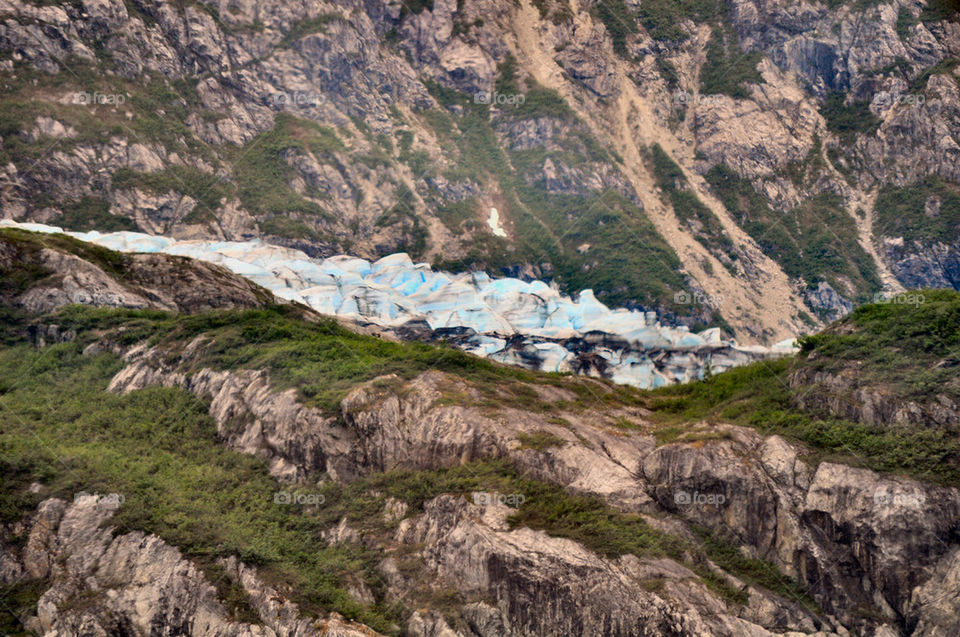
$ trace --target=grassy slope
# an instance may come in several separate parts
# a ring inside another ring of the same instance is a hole
[[[885,390],[901,400],[926,401],[941,393],[960,400],[960,386],[956,372],[960,354],[960,294],[942,290],[923,290],[924,302],[916,306],[892,303],[862,306],[828,331],[802,340],[803,351],[798,357],[760,363],[736,369],[696,383],[672,386],[644,393],[644,400],[662,426],[680,431],[699,420],[723,421],[754,427],[766,433],[780,433],[808,444],[814,451],[814,459],[830,458],[879,470],[902,473],[943,484],[960,485],[960,441],[949,427],[871,425],[798,410],[794,402],[795,394],[812,389],[807,387],[790,388],[787,376],[801,366],[834,373],[855,365],[861,384]]]
[[[719,540],[697,545],[650,528],[639,516],[618,512],[597,499],[571,496],[558,487],[528,479],[504,463],[488,462],[447,470],[380,474],[348,485],[327,484],[319,489],[327,500],[321,508],[277,506],[272,499],[279,488],[260,461],[222,448],[203,401],[179,389],[152,388],[121,396],[103,391],[123,363],[112,354],[82,355],[84,344],[105,330],[120,329],[131,342],[150,335],[157,343],[173,345],[202,332],[221,343],[210,359],[229,366],[255,363],[296,385],[300,374],[331,386],[318,403],[327,405],[347,386],[383,371],[435,365],[479,382],[512,381],[529,377],[552,384],[557,378],[503,368],[439,348],[412,344],[394,344],[350,334],[331,324],[312,325],[287,316],[283,309],[180,317],[160,312],[106,311],[72,307],[59,320],[80,330],[80,340],[39,350],[22,342],[0,348],[0,412],[4,413],[0,446],[4,489],[0,497],[0,519],[17,520],[41,499],[25,489],[34,480],[48,485],[50,494],[70,499],[78,491],[122,493],[126,499],[115,521],[119,532],[136,529],[157,533],[217,577],[215,558],[234,554],[259,567],[269,580],[288,585],[308,613],[335,610],[387,633],[406,610],[380,602],[369,607],[357,603],[346,592],[348,580],[362,579],[377,594],[384,586],[373,567],[384,552],[353,545],[324,546],[318,534],[345,516],[370,533],[388,535],[390,527],[378,517],[387,496],[401,497],[415,514],[425,500],[444,492],[464,494],[477,490],[525,494],[527,498],[511,522],[577,540],[603,555],[667,555],[687,563],[709,587],[733,603],[744,603],[743,593],[730,588],[708,570],[705,559],[711,558],[741,578],[792,597],[800,592],[765,563],[744,558]],[[15,609],[29,606],[38,583],[29,582],[0,590],[0,600]],[[252,617],[237,592],[221,584],[221,594],[230,599],[237,618]],[[432,356],[452,356],[452,368]],[[340,349],[328,350],[318,345],[325,342]],[[344,367],[327,367],[333,359]]]
[[[923,290],[892,298],[891,302],[862,306],[830,330],[807,338],[803,344],[810,365],[819,370],[835,372],[855,365],[860,383],[877,386],[882,385],[901,400],[924,402],[943,394],[960,401],[960,379],[957,374],[960,363],[960,294],[949,290]]]
[[[317,540],[324,521],[297,508],[274,505],[273,494],[279,489],[260,461],[226,450],[217,442],[215,428],[204,403],[185,391],[157,387],[122,396],[104,392],[111,376],[123,366],[113,355],[83,356],[78,344],[65,344],[38,351],[23,345],[0,352],[0,377],[4,389],[0,407],[5,415],[2,442],[4,493],[3,520],[19,519],[38,499],[25,494],[23,487],[36,479],[50,486],[52,493],[70,499],[79,491],[123,494],[126,499],[117,519],[120,531],[139,529],[157,533],[190,556],[208,564],[217,556],[238,555],[244,560],[264,567],[270,576],[292,585],[310,609],[332,608],[381,630],[389,627],[390,609],[361,607],[345,593],[343,581],[350,572],[366,573],[372,557],[356,546],[326,547]]]
[[[295,387],[304,403],[335,414],[341,400],[352,387],[382,375],[395,374],[404,379],[410,379],[427,369],[443,371],[472,382],[490,399],[521,404],[527,409],[547,411],[560,407],[601,408],[605,405],[636,404],[638,391],[628,387],[594,379],[589,381],[578,377],[532,372],[482,359],[453,348],[419,343],[398,343],[358,334],[342,327],[333,319],[304,319],[303,310],[294,306],[272,306],[258,310],[222,311],[186,316],[154,311],[98,309],[75,306],[63,309],[57,321],[64,328],[76,329],[90,339],[105,334],[129,345],[146,339],[174,355],[196,336],[203,334],[210,341],[193,365],[227,369],[264,369],[270,371],[272,384],[280,389]],[[543,402],[531,387],[532,383],[549,384],[570,390],[576,397],[572,403]]]
[[[932,177],[902,188],[886,187],[882,188],[875,204],[876,224],[877,236],[894,237],[902,237],[906,240],[937,241],[950,244],[957,240],[957,232],[960,227],[960,187]],[[936,214],[927,214],[927,201],[940,203]]]

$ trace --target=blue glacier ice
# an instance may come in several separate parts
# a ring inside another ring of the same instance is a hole
[[[688,381],[758,359],[792,353],[796,349],[792,338],[770,347],[744,346],[723,339],[717,327],[693,334],[684,326],[661,325],[653,312],[608,308],[587,288],[573,298],[561,294],[555,286],[542,281],[525,281],[514,278],[492,278],[481,271],[456,274],[436,271],[400,252],[372,262],[345,254],[317,260],[298,250],[271,245],[260,240],[240,241],[180,240],[134,232],[65,232],[78,239],[123,252],[161,253],[184,256],[215,263],[270,290],[281,299],[302,303],[322,313],[394,328],[407,324],[426,324],[433,330],[467,329],[469,335],[454,344],[470,352],[502,362],[554,372],[576,372],[598,374],[619,382],[646,388]],[[3,220],[0,226],[49,233],[64,233],[54,226]]]

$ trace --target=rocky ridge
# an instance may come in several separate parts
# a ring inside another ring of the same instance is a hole
[[[588,626],[590,620],[560,611],[568,594],[574,606],[601,613],[607,634],[635,634],[636,626],[669,634],[766,634],[761,630],[858,630],[865,634],[939,634],[957,629],[943,598],[922,592],[937,590],[940,578],[950,578],[960,515],[960,492],[835,464],[807,465],[797,448],[778,436],[765,437],[741,428],[704,424],[698,434],[710,440],[710,432],[723,432],[720,440],[657,445],[652,435],[623,435],[606,424],[616,413],[597,416],[560,412],[566,426],[519,409],[502,409],[494,416],[466,406],[444,404],[443,396],[471,394],[469,385],[438,373],[429,373],[405,385],[382,379],[356,390],[342,402],[342,420],[327,419],[322,426],[334,436],[340,451],[316,425],[309,427],[313,442],[328,454],[328,472],[339,480],[396,467],[428,469],[492,457],[508,458],[528,474],[580,493],[598,495],[622,509],[667,518],[658,523],[675,532],[689,534],[686,525],[701,525],[729,537],[744,550],[773,562],[788,576],[800,579],[825,611],[836,616],[836,624],[750,586],[750,603],[733,617],[705,590],[676,582],[668,585],[670,600],[688,605],[680,616],[666,610],[633,610],[626,600],[647,599],[628,582],[663,577],[672,582],[690,577],[681,563],[623,558],[617,565],[586,567],[594,559],[573,541],[548,540],[529,530],[506,531],[502,518],[510,510],[495,502],[485,511],[454,497],[439,497],[398,527],[396,540],[422,547],[436,581],[453,584],[463,596],[494,596],[497,608],[463,607],[463,617],[478,634],[500,634],[498,630],[538,634],[564,624]],[[175,374],[150,374],[137,362],[115,377],[113,390],[132,391],[155,383],[180,385],[211,400],[211,411],[228,443],[247,453],[265,453],[291,461],[282,445],[298,439],[297,433],[278,431],[279,423],[308,423],[290,393],[263,399],[262,375],[220,375],[228,380],[211,384],[212,372],[203,369],[191,379]],[[527,448],[518,440],[531,433],[550,434],[560,442],[541,450]],[[544,590],[544,582],[562,582],[571,568],[577,568],[579,589]],[[676,494],[723,497],[719,504],[697,505]],[[885,620],[868,620],[853,609],[873,607]],[[245,430],[224,435],[231,422],[247,422]],[[594,586],[605,591],[603,602],[588,597]],[[531,615],[526,609],[558,607],[558,611]],[[616,580],[591,584],[591,567],[599,576]],[[315,445],[299,442],[293,449],[299,454]],[[625,412],[621,416],[643,423],[643,415]],[[534,592],[545,597],[518,601]],[[289,471],[278,471],[281,478],[295,477]]]

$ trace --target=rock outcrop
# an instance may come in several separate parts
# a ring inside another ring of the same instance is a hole
[[[184,558],[180,552],[156,536],[137,531],[126,532],[111,525],[113,516],[123,501],[118,494],[79,494],[70,503],[55,498],[42,501],[35,515],[24,521],[27,542],[19,554],[7,544],[0,548],[5,564],[12,565],[16,572],[5,572],[2,583],[8,587],[23,579],[44,580],[50,584],[37,603],[36,615],[26,620],[27,630],[48,636],[89,635],[93,636],[166,634],[199,637],[276,637],[293,635],[343,637],[375,636],[367,627],[354,625],[334,615],[324,619],[301,618],[295,604],[278,604],[274,590],[262,583],[251,569],[230,559],[224,569],[250,597],[250,604],[260,615],[262,623],[237,622],[218,598],[216,588],[195,564]]]
[[[18,285],[0,291],[0,303],[17,307],[32,315],[42,315],[69,304],[138,309],[157,309],[188,313],[219,309],[232,309],[260,307],[273,301],[271,295],[258,286],[232,274],[219,266],[187,258],[155,254],[121,255],[97,249],[72,240],[58,241],[25,234],[0,235],[0,271],[17,273]]]
[[[309,423],[310,443],[290,447],[271,442],[272,467],[290,467],[299,461],[290,451],[321,446],[326,470],[341,479],[397,468],[427,470],[490,458],[504,458],[533,478],[564,486],[571,492],[599,496],[622,510],[655,517],[672,532],[692,537],[691,528],[708,528],[749,555],[774,563],[786,576],[797,579],[825,614],[812,615],[802,607],[751,586],[749,605],[739,611],[724,610],[697,585],[680,584],[689,565],[628,559],[602,564],[574,543],[504,526],[505,509],[481,510],[449,496],[428,503],[421,518],[410,511],[397,532],[397,541],[419,545],[440,586],[452,585],[467,600],[494,599],[493,607],[470,600],[460,615],[481,635],[499,630],[540,634],[547,629],[542,611],[523,610],[550,608],[551,626],[588,626],[598,620],[614,634],[636,634],[640,626],[682,634],[765,634],[764,630],[850,630],[879,635],[938,635],[958,628],[948,600],[930,596],[934,582],[952,578],[960,533],[960,492],[832,463],[806,464],[801,450],[782,438],[731,426],[702,424],[689,441],[660,445],[644,429],[643,415],[629,411],[592,414],[561,410],[547,417],[504,403],[493,412],[470,384],[438,372],[427,373],[408,383],[385,377],[353,391],[341,404],[341,421],[331,442],[333,419],[283,418],[296,412],[293,392],[271,396],[265,377],[255,373],[236,375],[203,370],[194,374],[147,372],[143,362],[131,365],[113,381],[114,390],[132,390],[152,384],[176,384],[208,398],[222,436],[239,422],[247,428],[227,435],[228,443],[245,452],[263,455],[264,444],[237,445],[237,440],[253,440],[253,434],[297,440],[297,433],[275,428],[278,421]],[[632,605],[650,595],[634,590],[638,580],[664,577],[670,582],[671,600],[683,599],[683,610],[653,601],[640,611]],[[551,439],[548,444],[531,448],[522,441],[534,433]],[[610,418],[633,422],[640,432],[626,435]],[[577,583],[554,584],[567,568],[578,572]],[[410,620],[422,632],[437,623],[424,616]],[[244,391],[216,391],[255,379]],[[590,590],[605,590],[607,597],[594,599]],[[601,615],[578,616],[584,606]],[[277,474],[289,479],[297,474],[282,468]],[[369,543],[352,532],[337,535]],[[550,400],[570,400],[559,393]]]

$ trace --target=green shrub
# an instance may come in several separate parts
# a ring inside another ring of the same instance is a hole
[[[926,87],[930,77],[937,75],[952,75],[954,71],[960,63],[960,59],[956,58],[945,58],[933,66],[926,69],[913,80],[910,87],[911,92],[918,92],[923,91]]]
[[[521,433],[517,435],[517,439],[521,444],[521,448],[529,448],[538,451],[543,451],[552,447],[560,447],[565,444],[565,440],[549,432],[543,431],[537,431],[529,434]]]
[[[718,0],[646,0],[639,5],[638,14],[641,22],[650,35],[657,40],[680,41],[687,37],[679,25],[684,19],[689,19],[697,23],[710,23],[726,16],[727,10],[726,4]]]
[[[960,20],[960,0],[929,0],[924,7],[920,16],[920,20],[930,22],[944,20],[956,21]]]
[[[543,87],[536,83],[531,81],[532,86],[525,91],[523,103],[513,107],[507,106],[502,109],[505,114],[518,119],[541,117],[551,117],[566,121],[572,121],[577,118],[565,100],[557,91]]]
[[[638,32],[637,14],[629,8],[623,0],[610,0],[596,3],[592,9],[594,16],[602,22],[610,35],[615,53],[625,58],[629,57],[627,46],[627,36]]]
[[[748,83],[759,83],[763,80],[756,68],[762,57],[760,51],[742,52],[736,32],[729,28],[715,27],[706,48],[706,60],[700,72],[701,93],[706,95],[723,93],[738,99],[745,99],[750,96],[744,85]]]
[[[835,92],[828,95],[820,109],[820,113],[826,121],[828,130],[840,136],[847,144],[852,143],[856,135],[873,135],[879,127],[880,121],[869,109],[870,102],[857,100],[847,105],[845,95],[841,92]]]
[[[36,633],[26,630],[24,623],[29,616],[35,614],[39,599],[48,588],[47,583],[42,580],[26,577],[7,584],[0,584],[0,633],[8,637],[29,637]]]
[[[84,197],[77,201],[60,204],[61,215],[55,218],[52,223],[67,229],[81,231],[97,230],[102,232],[123,231],[121,230],[134,231],[138,230],[136,223],[129,218],[110,214],[109,209],[109,203],[105,199],[94,197]]]
[[[290,184],[296,170],[287,162],[290,155],[312,153],[319,161],[343,150],[344,146],[333,130],[310,121],[281,112],[277,117],[273,128],[250,141],[239,153],[233,165],[235,179],[239,186],[238,194],[246,209],[255,214],[281,214],[294,212],[316,216],[321,219],[330,219],[330,215],[316,203],[305,198],[294,191]],[[330,197],[326,193],[316,191],[308,194],[320,199]]]
[[[278,47],[285,47],[311,34],[318,33],[324,33],[329,24],[336,21],[347,21],[344,17],[338,14],[332,13],[322,14],[314,18],[308,18],[300,20],[292,24]]]
[[[842,293],[844,280],[852,282],[858,298],[864,300],[871,297],[881,286],[875,264],[859,245],[855,223],[843,208],[839,197],[829,192],[822,193],[785,212],[774,210],[749,182],[743,180],[733,171],[721,164],[710,169],[704,177],[740,227],[756,240],[763,252],[778,262],[788,276],[803,279],[810,287],[823,280]]]
[[[901,6],[898,11],[898,16],[896,25],[896,29],[898,36],[901,40],[907,39],[912,28],[920,22],[911,12],[906,6]]]
[[[879,236],[901,237],[908,241],[938,241],[948,243],[955,242],[960,228],[960,188],[937,177],[931,176],[908,186],[901,187],[885,186],[881,189],[874,207],[876,220],[875,230]],[[927,214],[927,202],[938,202],[939,209],[936,215]]]

